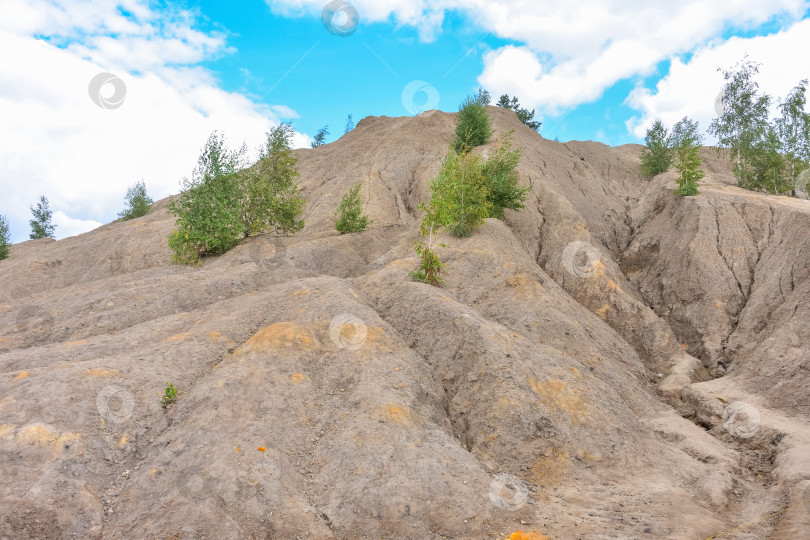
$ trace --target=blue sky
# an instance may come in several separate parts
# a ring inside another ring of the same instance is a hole
[[[717,67],[731,67],[745,55],[763,64],[759,80],[762,89],[777,98],[810,74],[810,3],[806,0],[691,0],[681,1],[579,0],[565,4],[546,0],[338,0],[246,0],[241,2],[117,0],[0,0],[0,48],[7,52],[0,61],[0,165],[0,213],[9,219],[14,243],[28,239],[29,206],[43,193],[50,199],[58,239],[84,232],[116,218],[128,186],[142,179],[155,199],[178,192],[180,180],[191,173],[201,145],[214,129],[224,132],[233,146],[259,147],[269,127],[290,120],[296,129],[295,145],[306,148],[319,127],[330,126],[329,142],[341,136],[349,113],[356,122],[368,115],[399,116],[417,114],[425,107],[455,112],[463,98],[483,86],[496,98],[502,93],[514,94],[544,122],[540,132],[549,139],[598,141],[611,145],[641,141],[646,127],[658,116],[669,126],[687,114],[706,127],[714,115],[713,102],[723,83]],[[329,6],[337,13],[326,21],[354,30],[344,37],[330,33],[321,18]],[[92,80],[112,81],[124,89],[119,97],[111,83],[92,91]],[[357,13],[357,25],[343,14]]]

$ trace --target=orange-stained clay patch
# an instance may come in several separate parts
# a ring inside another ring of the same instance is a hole
[[[309,377],[303,374],[299,373],[295,373],[290,375],[290,378],[294,383],[299,384],[303,382],[304,380],[309,378]]]
[[[531,531],[525,532],[521,530],[511,534],[508,540],[552,540],[549,536],[543,534],[536,531]]]
[[[175,335],[165,339],[164,342],[180,341],[186,338],[191,334],[189,333],[182,333]]]
[[[570,470],[570,463],[568,459],[568,452],[564,449],[555,447],[550,449],[543,455],[536,458],[531,470],[538,487],[544,486],[544,491],[550,491],[550,488],[561,483]],[[545,498],[545,494],[538,491],[538,496]]]
[[[0,427],[0,439],[12,439],[14,434],[14,426],[9,424],[2,424]]]
[[[66,443],[80,438],[80,434],[76,433],[69,433],[61,434],[56,431],[52,431],[48,427],[37,424],[21,427],[18,437],[18,442],[26,444],[35,443],[49,448],[60,456]]]
[[[387,404],[382,407],[385,417],[392,422],[400,425],[412,423],[410,412],[407,408],[394,404]]]
[[[572,367],[571,370],[572,373],[579,378],[582,378],[582,375],[580,371],[576,367]]]
[[[305,290],[298,290],[293,293],[292,296],[296,296],[307,295],[319,292],[320,291],[316,289],[314,290],[307,289],[303,289]]]
[[[594,313],[601,318],[601,319],[606,320],[607,314],[607,312],[611,309],[609,305],[605,303],[601,308],[597,309]]]
[[[680,344],[683,349],[686,350],[687,350],[687,347],[685,343],[682,343]]]
[[[29,372],[22,371],[24,372],[21,372],[12,380],[17,381],[27,378],[29,376]]]
[[[62,346],[66,347],[80,345],[88,343],[86,339],[80,339],[82,340],[77,340],[63,343]]]
[[[544,405],[558,409],[569,413],[572,424],[579,425],[586,421],[590,416],[581,393],[581,390],[569,388],[566,382],[559,380],[551,380],[540,382],[533,379],[529,379],[529,383],[533,391],[540,395],[540,398]]]
[[[226,340],[225,336],[221,333],[219,332],[213,331],[206,334],[206,338],[211,341],[216,342],[226,341]]]
[[[293,348],[313,350],[318,349],[319,345],[308,330],[291,322],[280,322],[269,326],[256,333],[234,353],[239,354],[250,351],[257,352],[275,350],[283,348]]]
[[[538,296],[545,288],[536,280],[527,274],[519,273],[520,274],[515,274],[506,279],[505,284],[510,288],[514,288],[521,297],[533,296],[534,297]]]
[[[90,377],[97,377],[101,378],[114,377],[119,375],[119,372],[117,370],[113,370],[101,368],[91,369],[86,372],[85,376]]]

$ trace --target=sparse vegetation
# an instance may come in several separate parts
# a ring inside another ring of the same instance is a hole
[[[49,207],[48,199],[43,195],[41,195],[36,207],[32,206],[30,208],[33,218],[29,221],[31,228],[30,239],[53,238],[56,226],[52,224],[52,212]]]
[[[313,149],[323,145],[326,143],[326,137],[329,133],[328,125],[318,130],[311,145]]]
[[[364,215],[362,209],[362,204],[359,192],[362,185],[361,183],[355,183],[343,197],[336,212],[337,219],[335,223],[335,227],[341,234],[357,232],[362,232],[373,220],[369,221],[368,216]]]
[[[730,151],[735,162],[734,169],[739,185],[749,189],[770,191],[775,194],[786,193],[796,189],[798,180],[802,172],[810,166],[810,114],[805,113],[807,80],[800,81],[784,100],[779,101],[778,109],[780,116],[769,122],[769,107],[772,101],[770,96],[760,92],[754,77],[759,73],[759,65],[745,59],[730,70],[722,70],[726,83],[723,90],[723,113],[710,124],[709,132],[718,137],[719,151]]]
[[[126,208],[118,214],[122,220],[128,220],[144,216],[148,213],[154,201],[148,196],[144,182],[141,181],[129,187],[125,199]]]
[[[503,94],[496,105],[503,108],[509,109],[514,111],[520,121],[532,129],[539,132],[542,122],[534,120],[535,113],[535,109],[529,110],[521,107],[517,97],[511,97],[507,94]]]
[[[746,59],[730,70],[719,69],[723,74],[726,84],[724,85],[722,102],[724,107],[722,114],[713,120],[707,131],[718,138],[719,149],[730,149],[735,161],[734,171],[737,178],[738,185],[742,187],[754,187],[751,163],[756,143],[764,134],[767,123],[770,97],[759,92],[759,88],[753,77],[759,72],[759,65]]]
[[[242,195],[238,173],[244,164],[246,149],[244,145],[238,150],[231,150],[226,147],[224,136],[214,131],[206,142],[190,179],[184,179],[182,183],[183,192],[167,205],[167,210],[177,217],[176,228],[169,236],[169,246],[174,252],[173,261],[182,264],[198,264],[201,256],[223,253],[238,243],[240,235],[244,229],[240,214],[240,203]]]
[[[452,235],[458,237],[469,237],[490,215],[492,204],[489,200],[489,192],[484,174],[484,162],[480,156],[472,153],[460,154],[451,148],[445,158],[438,176],[431,184],[432,195],[431,199],[434,203],[434,207],[442,209],[435,214],[442,217],[435,220],[437,225],[448,228]]]
[[[298,158],[293,154],[291,143],[294,128],[288,123],[283,123],[268,131],[265,145],[260,150],[258,163],[241,173],[243,192],[241,218],[245,232],[245,236],[272,231],[278,233],[294,233],[300,231],[305,224],[301,218],[305,201],[300,194],[295,182],[299,174],[297,167]]]
[[[409,275],[413,280],[432,285],[437,287],[445,283],[441,276],[445,269],[445,266],[433,250],[430,245],[420,241],[415,241],[415,251],[420,261],[420,265],[418,271],[409,271]],[[449,247],[444,244],[438,244],[443,247]]]
[[[9,257],[9,249],[11,244],[9,224],[6,218],[2,215],[0,215],[0,261]]]
[[[180,264],[198,264],[202,256],[223,253],[238,243],[243,237],[262,232],[297,232],[305,226],[301,217],[305,201],[300,195],[294,181],[299,174],[296,167],[297,162],[290,145],[292,127],[288,124],[281,124],[269,132],[266,144],[260,151],[260,160],[250,168],[245,168],[246,146],[236,150],[228,150],[223,136],[212,133],[202,150],[191,179],[183,179],[183,192],[166,206],[177,217],[176,228],[169,236],[169,245],[174,252],[173,261]]]
[[[495,149],[491,151],[482,171],[485,178],[488,191],[487,199],[491,206],[489,217],[504,219],[504,209],[509,209],[517,211],[524,209],[530,188],[519,186],[516,168],[519,162],[521,153],[519,149],[511,149],[511,132],[499,138]]]
[[[345,128],[344,135],[348,133],[354,129],[355,128],[355,124],[353,120],[352,114],[348,114],[347,122]]]
[[[164,405],[176,403],[177,394],[177,390],[173,383],[167,382],[166,385],[164,396],[162,397],[162,401]]]
[[[456,131],[456,138],[453,144],[454,151],[459,154],[466,154],[473,148],[487,143],[492,134],[490,119],[485,107],[490,103],[489,93],[479,89],[477,94],[466,98],[461,104],[457,118]]]
[[[645,140],[645,147],[642,151],[641,158],[641,173],[643,177],[650,178],[665,172],[670,168],[673,157],[673,149],[669,140],[668,131],[661,120],[657,118],[652,127],[647,130]]]
[[[693,196],[699,194],[698,187],[699,182],[705,175],[704,171],[700,168],[702,161],[698,154],[703,140],[698,130],[698,122],[685,117],[673,127],[670,138],[672,146],[677,157],[675,166],[680,174],[677,180],[678,186],[674,193],[683,196]]]

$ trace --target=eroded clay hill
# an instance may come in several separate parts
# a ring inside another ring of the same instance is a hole
[[[514,143],[523,150],[519,178],[533,187],[525,210],[488,223],[469,240],[442,236],[448,281],[443,289],[409,281],[422,202],[453,134],[455,115],[436,112],[413,118],[367,118],[340,140],[318,149],[298,151],[307,227],[295,236],[254,238],[195,269],[172,265],[165,239],[174,224],[161,202],[146,218],[108,225],[75,238],[17,244],[0,270],[0,538],[157,538],[470,539],[503,538],[518,530],[542,532],[555,539],[702,539],[737,528],[728,539],[807,538],[810,527],[810,275],[810,202],[747,192],[733,187],[729,164],[705,149],[707,178],[697,198],[673,196],[674,172],[643,182],[637,174],[640,147],[547,141],[522,125],[510,111],[489,108],[497,133],[515,130]],[[373,224],[364,233],[340,236],[333,229],[333,213],[343,193],[357,180]],[[160,400],[167,380],[180,389],[177,403],[164,408]]]

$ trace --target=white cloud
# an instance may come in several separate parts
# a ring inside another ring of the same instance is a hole
[[[668,127],[687,115],[699,121],[701,127],[704,131],[715,116],[714,101],[722,89],[724,81],[717,68],[729,69],[746,55],[753,61],[763,64],[756,79],[760,86],[760,90],[772,96],[772,102],[774,106],[802,79],[810,79],[810,57],[804,52],[810,50],[810,19],[799,22],[775,34],[750,38],[732,38],[724,42],[713,43],[696,51],[687,63],[673,57],[670,72],[657,83],[655,91],[644,87],[637,87],[628,97],[626,103],[641,112],[641,116],[636,116],[627,121],[628,131],[638,137],[643,137],[647,129],[656,118],[661,118]],[[714,143],[712,138],[706,137],[706,143]]]
[[[17,15],[0,19],[0,50],[5,51],[0,68],[0,188],[3,194],[0,212],[10,220],[13,242],[28,239],[29,206],[43,193],[49,198],[59,238],[79,233],[118,216],[128,186],[143,179],[151,196],[156,199],[178,192],[181,178],[190,174],[203,143],[213,130],[225,132],[232,147],[245,142],[252,151],[263,142],[265,132],[278,122],[278,115],[292,116],[288,107],[259,105],[241,94],[224,91],[210,73],[194,64],[230,52],[222,34],[197,32],[193,15],[183,11],[153,12],[143,0],[0,0],[0,12]],[[90,79],[103,70],[118,75],[126,84],[126,97],[120,108],[106,110],[93,103],[87,90]],[[309,137],[297,133],[294,141],[297,146],[308,145]]]
[[[362,22],[379,22],[392,17],[398,24],[418,27],[422,36],[429,38],[439,31],[443,14],[450,10],[462,11],[471,17],[481,28],[514,43],[485,54],[483,71],[478,82],[495,95],[506,92],[520,97],[522,105],[537,109],[540,114],[556,114],[580,104],[598,99],[606,89],[623,79],[650,73],[658,63],[671,57],[692,51],[730,28],[748,30],[773,20],[789,22],[801,17],[810,6],[808,0],[688,0],[681,2],[666,0],[583,0],[572,2],[544,0],[353,0]],[[266,0],[274,11],[284,14],[320,13],[325,0]]]
[[[90,220],[73,219],[60,210],[53,213],[52,221],[56,226],[56,230],[59,238],[64,238],[77,235],[83,233],[101,226],[101,222]]]

